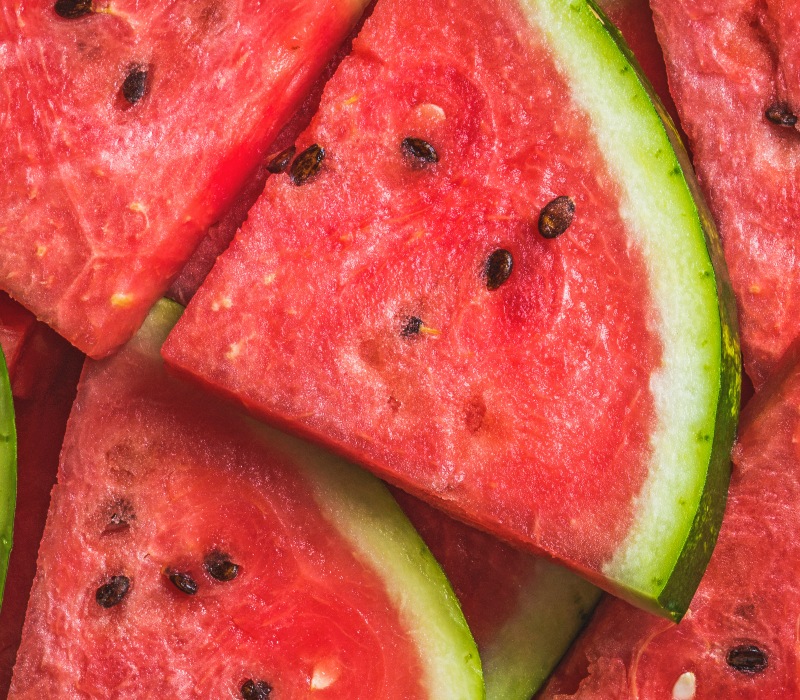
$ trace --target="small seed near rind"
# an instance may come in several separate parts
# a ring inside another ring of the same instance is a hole
[[[269,162],[267,166],[268,173],[277,174],[284,172],[291,162],[296,152],[296,146],[290,146],[273,157]]]
[[[405,137],[400,145],[400,149],[406,160],[413,168],[421,168],[429,164],[438,162],[439,158],[438,154],[432,145],[426,141],[420,138],[410,137]]]
[[[126,101],[133,105],[139,102],[145,95],[147,88],[148,71],[144,68],[140,66],[133,66],[130,70],[123,83],[121,88],[121,92]]]
[[[92,4],[92,0],[57,0],[54,5],[54,11],[61,17],[67,19],[76,19],[92,13],[93,11]]]
[[[415,316],[411,316],[404,319],[403,326],[401,332],[401,336],[406,337],[410,337],[419,334],[423,324],[423,322],[421,318]]]
[[[188,595],[195,595],[198,590],[198,585],[190,575],[182,572],[168,570],[166,573],[167,577],[172,584],[182,592]]]
[[[541,235],[547,239],[553,239],[564,233],[572,223],[575,211],[575,202],[568,196],[562,195],[554,199],[543,208],[540,214],[538,222],[538,229]]]
[[[765,116],[771,123],[785,127],[793,127],[797,124],[798,118],[789,108],[786,103],[776,102],[768,107],[765,111]]]
[[[204,561],[204,567],[207,573],[213,578],[219,581],[224,582],[231,581],[237,577],[239,572],[239,566],[231,561],[228,555],[220,552],[215,551],[209,554]]]
[[[115,606],[121,602],[127,594],[130,588],[130,579],[123,575],[119,575],[110,577],[108,582],[102,585],[96,590],[95,597],[97,603],[104,608],[110,608]]]
[[[768,661],[766,653],[757,646],[744,644],[731,648],[727,655],[726,661],[731,667],[740,672],[748,674],[754,674],[763,672],[768,667]]]
[[[321,163],[325,156],[325,152],[323,148],[317,144],[312,144],[298,155],[292,163],[289,172],[290,177],[293,183],[298,186],[304,184],[319,171]]]
[[[507,281],[511,274],[513,267],[513,259],[512,255],[508,250],[502,249],[496,249],[489,257],[486,262],[484,269],[487,290],[492,291],[496,290]]]
[[[254,681],[251,679],[247,679],[240,688],[242,697],[245,700],[266,700],[272,692],[272,688],[266,681]]]

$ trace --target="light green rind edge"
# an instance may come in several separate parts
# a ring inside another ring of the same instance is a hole
[[[482,658],[487,700],[528,700],[539,690],[586,622],[600,598],[600,590],[564,568],[539,559],[532,578],[522,589],[515,614],[501,629],[491,644],[482,650]]]
[[[617,31],[595,6],[585,0],[521,0],[530,23],[542,32],[571,91],[572,100],[587,114],[610,173],[621,187],[621,213],[633,241],[643,253],[657,310],[653,325],[663,342],[663,366],[650,379],[657,418],[651,441],[650,471],[635,505],[634,521],[627,537],[603,570],[605,588],[641,607],[676,620],[684,614],[710,557],[722,519],[730,467],[730,450],[734,437],[741,381],[738,336],[733,303],[718,236],[697,188],[683,147],[647,81],[640,75]]]
[[[481,663],[476,646],[451,587],[439,565],[384,485],[378,479],[358,468],[313,446],[243,417],[275,447],[280,449],[299,465],[312,484],[315,499],[325,516],[353,548],[353,553],[380,575],[404,626],[416,643],[424,673],[423,684],[432,700],[484,700],[485,694]],[[145,347],[160,347],[183,310],[181,305],[162,299],[155,307],[135,341]]]
[[[10,381],[4,355],[0,348],[0,608],[2,605],[3,595],[12,545],[17,483],[17,445],[14,410]]]

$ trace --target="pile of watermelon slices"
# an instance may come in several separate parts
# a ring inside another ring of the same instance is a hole
[[[798,430],[800,199],[794,181],[800,170],[800,15],[789,3],[650,0],[572,0],[303,1],[299,3],[215,0],[12,0],[0,9],[0,49],[7,85],[0,98],[0,147],[10,174],[0,188],[0,330],[9,373],[0,375],[0,597],[0,694],[10,697],[453,698],[734,698],[782,698],[800,695],[794,623],[800,613],[794,533]],[[741,358],[754,394],[739,422]],[[621,28],[654,88],[603,11]],[[601,595],[609,593],[569,651]]]

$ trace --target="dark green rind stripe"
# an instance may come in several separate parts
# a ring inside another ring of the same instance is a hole
[[[9,377],[4,356],[0,349],[0,606],[2,602],[12,543],[17,481],[17,444],[13,402]]]
[[[692,195],[705,239],[710,262],[713,267],[719,305],[719,323],[722,340],[720,362],[721,367],[719,392],[712,449],[705,482],[698,509],[687,537],[680,557],[655,601],[652,611],[663,616],[664,612],[677,623],[686,612],[711,556],[720,530],[730,477],[731,449],[735,436],[740,404],[741,384],[741,358],[735,301],[728,274],[721,242],[712,217],[695,177],[688,153],[672,120],[621,34],[593,0],[586,0],[603,26],[636,71],[637,76],[661,119],[680,166],[682,175]]]

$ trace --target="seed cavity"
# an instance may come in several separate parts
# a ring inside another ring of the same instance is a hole
[[[766,653],[757,646],[750,644],[743,644],[730,649],[727,655],[726,661],[731,667],[740,672],[748,674],[754,674],[763,672],[767,668],[768,662]]]
[[[768,107],[765,112],[765,116],[770,122],[779,126],[788,127],[794,127],[797,123],[798,118],[790,109],[786,103],[780,102],[776,102]]]
[[[319,171],[321,163],[325,156],[325,152],[323,148],[317,144],[312,144],[298,155],[292,163],[289,172],[290,178],[295,185],[301,185],[305,183]]]
[[[513,267],[513,258],[511,253],[505,249],[497,249],[490,255],[485,264],[484,273],[487,288],[490,292],[496,290],[506,282],[511,274]]]
[[[266,700],[272,692],[272,688],[267,682],[262,680],[256,681],[252,679],[247,679],[240,688],[242,697],[245,700]]]
[[[414,169],[419,169],[425,167],[429,164],[438,162],[439,158],[438,154],[432,145],[426,141],[420,138],[410,137],[405,137],[400,145],[400,149],[408,164]]]
[[[147,88],[148,72],[143,66],[132,66],[129,71],[122,85],[121,90],[122,95],[127,102],[133,105],[139,102],[145,95]]]
[[[213,578],[219,581],[224,582],[231,581],[237,577],[239,572],[239,566],[231,561],[229,555],[218,551],[214,551],[207,555],[204,561],[204,567],[207,573]]]
[[[195,595],[198,590],[198,585],[190,575],[186,573],[172,570],[167,570],[166,573],[168,580],[179,590],[188,595]]]
[[[110,578],[108,582],[102,585],[96,590],[95,597],[97,603],[102,607],[107,609],[115,606],[121,602],[127,594],[130,588],[130,579],[123,575],[117,575]]]
[[[131,523],[136,517],[132,504],[123,498],[114,502],[109,509],[106,524],[102,534],[112,534],[124,531],[130,528]]]
[[[279,153],[270,160],[267,166],[268,173],[277,174],[284,172],[291,162],[296,152],[296,147],[292,145]]]
[[[93,11],[92,4],[92,0],[57,0],[54,5],[54,11],[61,17],[67,19],[76,19],[92,13]]]
[[[565,232],[571,224],[575,213],[575,202],[568,196],[562,195],[554,199],[543,208],[540,214],[538,222],[538,229],[541,235],[547,239],[553,239],[559,236]]]

